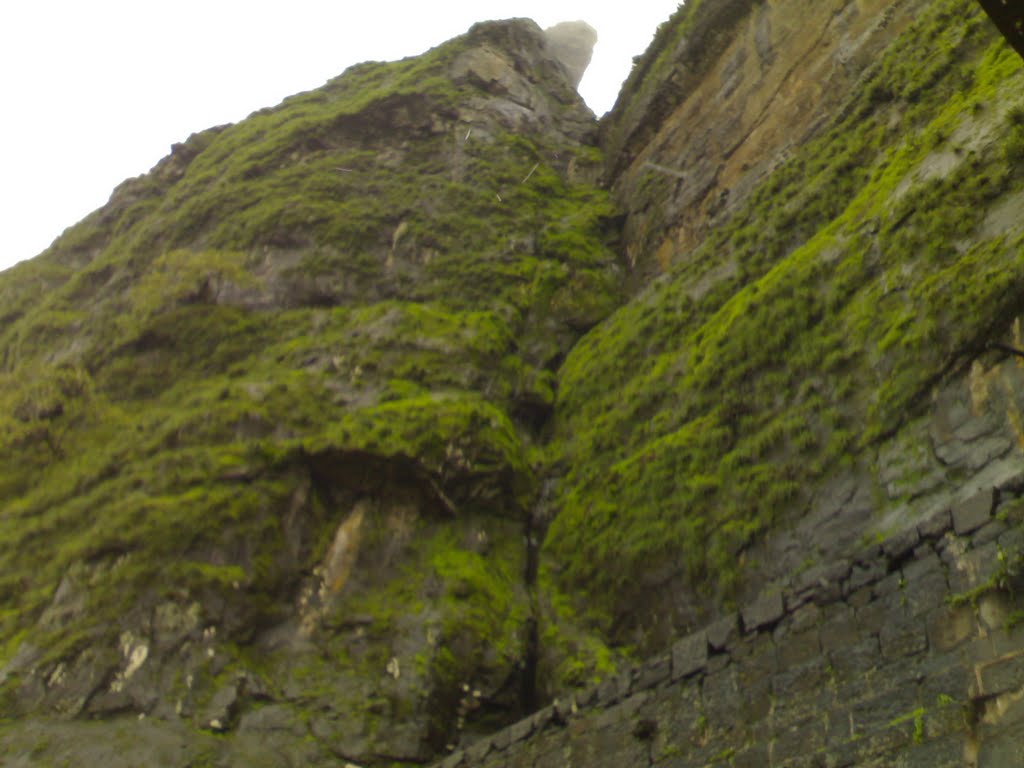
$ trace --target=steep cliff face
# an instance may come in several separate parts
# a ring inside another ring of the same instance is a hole
[[[766,175],[784,163],[807,139],[829,124],[861,85],[861,76],[928,3],[885,0],[840,4],[805,2],[758,2],[754,0],[687,3],[663,26],[654,45],[639,62],[603,129],[617,200],[629,214],[626,251],[643,278],[664,269],[703,240],[711,228],[728,219]]]
[[[524,542],[537,483],[536,437],[553,408],[554,369],[579,336],[616,306],[620,270],[603,234],[611,204],[594,183],[601,172],[595,123],[537,25],[523,21],[485,24],[415,60],[357,66],[336,80],[241,122],[192,136],[148,174],[120,185],[108,205],[65,233],[46,254],[3,275],[1,471],[1,660],[5,716],[152,717],[188,760],[215,753],[234,763],[421,762],[470,731],[509,721],[533,705],[534,611]],[[86,762],[108,762],[133,739],[97,742]],[[188,736],[189,730],[229,734],[228,740]]]
[[[682,628],[699,625],[732,599],[838,556],[864,539],[896,529],[955,497],[1004,478],[1020,465],[1018,361],[985,348],[991,342],[1014,342],[1022,301],[1022,63],[972,2],[925,4],[702,3],[686,6],[664,29],[605,127],[615,195],[628,210],[623,241],[643,289],[575,347],[561,370],[553,445],[565,468],[546,549],[552,579],[606,610],[604,628],[619,640],[653,650]],[[808,37],[796,31],[796,19],[815,21]]]
[[[742,625],[751,632],[811,622],[803,608],[818,587],[838,614],[887,600],[911,559],[905,547],[876,568],[864,548],[914,530],[915,558],[953,570],[1004,539],[1019,546],[1020,510],[1006,501],[1024,492],[1024,366],[1004,348],[1024,345],[1024,69],[971,1],[692,0],[661,27],[601,126],[575,94],[586,28],[543,32],[530,21],[487,23],[419,58],[365,66],[242,122],[197,133],[35,259],[0,276],[0,698],[0,735],[25,760],[171,764],[422,764],[513,721],[557,695],[612,677],[623,656],[654,654],[761,593],[774,614]],[[1000,488],[1006,516],[953,551],[948,508]],[[729,637],[706,680],[751,655]],[[1002,550],[1000,583],[969,582],[976,595],[1007,582],[1020,558]],[[643,678],[658,685],[668,673],[655,661]]]

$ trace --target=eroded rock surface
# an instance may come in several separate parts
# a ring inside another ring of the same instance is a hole
[[[598,39],[598,32],[583,20],[572,22],[563,22],[543,30],[550,51],[565,66],[574,87],[578,87],[591,61],[594,47]]]

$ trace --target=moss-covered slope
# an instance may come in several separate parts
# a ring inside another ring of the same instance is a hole
[[[1024,69],[970,0],[840,3],[691,0],[660,29],[605,125],[597,126],[531,22],[489,23],[414,60],[357,66],[333,82],[238,123],[194,135],[40,256],[0,276],[0,699],[0,736],[46,740],[36,758],[96,740],[87,722],[63,731],[45,717],[117,720],[97,758],[179,750],[181,764],[420,764],[562,691],[612,671],[617,654],[661,649],[674,636],[769,583],[785,581],[982,482],[989,490],[1024,465],[1024,383],[990,341],[1020,343],[1024,297]]]
[[[622,641],[655,646],[680,627],[697,623],[741,591],[747,574],[778,577],[778,563],[756,561],[756,542],[808,514],[815,494],[840,472],[866,465],[861,482],[870,488],[879,447],[927,411],[935,386],[968,367],[994,339],[1009,338],[1013,318],[1024,308],[1024,237],[1021,196],[1024,185],[1024,74],[1019,57],[998,37],[973,2],[946,0],[923,9],[918,21],[897,37],[838,114],[773,173],[694,249],[677,248],[665,273],[576,345],[560,372],[553,451],[564,472],[545,549],[551,575],[585,604],[605,608],[606,628]],[[806,566],[814,563],[828,543],[812,536],[804,541]],[[941,469],[951,489],[967,476],[954,466]],[[912,498],[876,499],[877,515]],[[684,11],[674,24],[693,23]]]
[[[234,124],[193,135],[147,175],[122,184],[105,207],[70,229],[43,255],[0,276],[0,670],[6,715],[144,713],[212,731],[272,732],[286,754],[300,743],[306,760],[423,761],[468,729],[513,718],[531,703],[531,608],[523,536],[537,483],[535,438],[554,406],[554,369],[580,334],[600,321],[617,303],[617,265],[603,235],[611,205],[594,183],[601,167],[595,123],[531,22],[491,23],[412,60],[357,66],[329,84]]]

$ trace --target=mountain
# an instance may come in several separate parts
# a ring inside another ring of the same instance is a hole
[[[358,65],[323,86],[233,124],[194,134],[37,257],[0,275],[0,736],[16,764],[201,765],[422,765],[653,654],[726,612],[991,487],[1024,494],[1024,375],[1020,318],[1024,304],[1024,73],[1020,59],[969,0],[820,1],[691,0],[658,29],[610,113],[599,122],[574,92],[594,39],[586,24],[560,25],[546,32],[527,19],[485,23],[418,58]]]

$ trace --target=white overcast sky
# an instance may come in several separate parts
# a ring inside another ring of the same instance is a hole
[[[239,120],[294,93],[315,88],[358,61],[395,59],[417,54],[466,31],[477,20],[529,16],[544,28],[560,21],[584,19],[600,33],[593,61],[579,90],[598,116],[610,108],[633,59],[647,47],[658,25],[677,9],[679,0],[635,0],[630,3],[602,3],[591,0],[478,0],[474,1],[350,0],[175,0],[0,0],[0,270],[43,251],[63,230],[105,203],[119,181],[144,173],[169,152],[171,144],[207,127]]]

